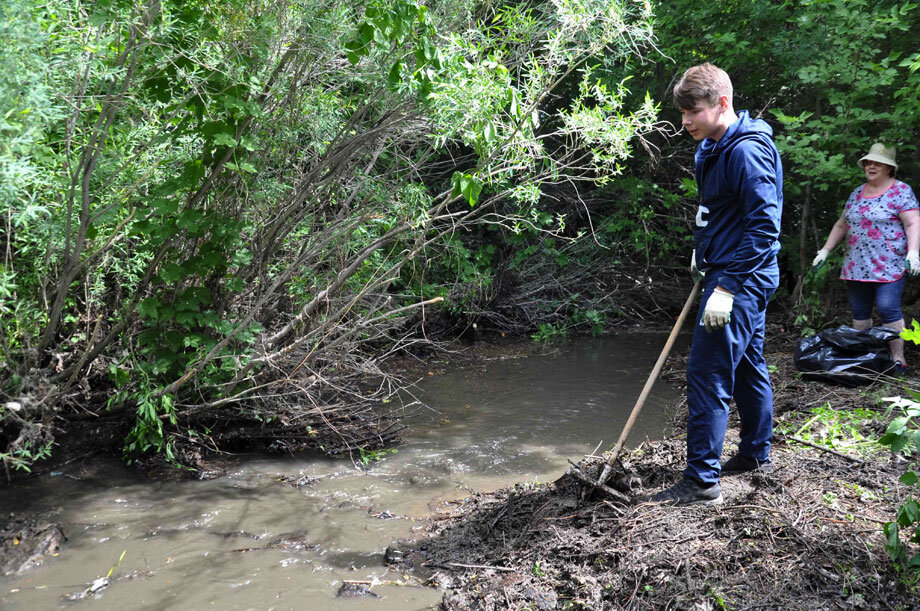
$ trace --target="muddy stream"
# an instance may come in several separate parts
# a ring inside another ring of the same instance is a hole
[[[13,514],[42,512],[48,521],[60,523],[68,539],[57,557],[46,558],[42,566],[18,576],[0,576],[0,608],[25,610],[76,607],[91,609],[373,609],[377,611],[427,609],[440,602],[441,593],[384,564],[385,549],[397,539],[415,537],[425,519],[446,500],[462,498],[472,490],[489,490],[523,481],[553,481],[565,471],[568,459],[577,460],[603,442],[604,449],[613,445],[666,338],[659,334],[633,334],[610,338],[572,341],[540,356],[483,362],[479,366],[421,379],[416,393],[429,407],[411,417],[412,430],[396,451],[360,470],[348,459],[332,460],[313,457],[241,457],[221,479],[156,482],[127,468],[114,459],[92,459],[66,466],[62,471],[0,489],[0,511]],[[677,390],[659,381],[633,431],[631,443],[660,436],[665,423],[664,406],[676,400]],[[336,597],[344,581],[364,582],[376,596]]]

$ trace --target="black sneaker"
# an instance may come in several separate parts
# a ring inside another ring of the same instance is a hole
[[[902,377],[906,376],[907,372],[907,366],[900,361],[896,361],[891,371],[894,375],[898,377]]]
[[[723,500],[721,489],[718,483],[706,487],[687,476],[669,488],[652,496],[650,501],[671,505],[712,505],[721,504]]]
[[[774,469],[774,465],[769,459],[765,461],[760,461],[740,454],[736,454],[721,464],[721,475],[729,475],[748,472],[771,473]]]

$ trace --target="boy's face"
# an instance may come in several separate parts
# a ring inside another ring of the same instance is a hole
[[[699,141],[706,138],[719,139],[724,133],[727,127],[721,124],[721,120],[724,109],[720,99],[720,103],[712,106],[707,101],[700,101],[691,109],[680,109],[682,117],[682,125],[695,141]]]

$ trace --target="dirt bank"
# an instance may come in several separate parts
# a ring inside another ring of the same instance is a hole
[[[643,444],[624,459],[625,472],[633,476],[629,505],[579,498],[583,489],[567,477],[555,483],[528,485],[479,494],[446,506],[428,521],[428,538],[409,559],[430,572],[430,582],[446,589],[442,605],[448,609],[765,609],[920,609],[918,590],[900,575],[885,551],[882,524],[892,519],[906,491],[897,481],[905,466],[892,464],[890,452],[864,440],[877,438],[886,425],[881,397],[900,393],[903,383],[888,379],[864,388],[850,389],[798,380],[792,367],[793,338],[773,328],[768,344],[768,361],[773,371],[777,430],[773,455],[777,468],[772,474],[723,477],[724,505],[710,508],[666,508],[645,502],[649,495],[679,479],[684,460],[683,405],[674,406],[675,435],[662,441]],[[680,381],[685,357],[678,355],[669,364],[668,378]],[[724,455],[735,451],[737,423],[733,422]],[[792,436],[835,450],[838,454],[793,441]],[[600,460],[588,459],[597,473]]]

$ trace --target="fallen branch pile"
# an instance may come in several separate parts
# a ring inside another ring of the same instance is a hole
[[[718,508],[669,508],[643,502],[643,496],[676,480],[684,458],[682,441],[674,440],[646,445],[626,458],[626,470],[641,477],[644,488],[634,493],[634,504],[622,507],[607,501],[581,501],[570,480],[533,487],[523,486],[471,497],[452,508],[452,518],[431,521],[431,538],[423,544],[422,565],[435,570],[430,580],[447,590],[443,602],[448,609],[563,608],[590,609],[739,608],[910,608],[912,602],[885,551],[881,523],[891,518],[897,473],[873,467],[858,468],[832,455],[795,451],[786,446],[776,449],[778,469],[771,475],[722,479],[726,503]]]

